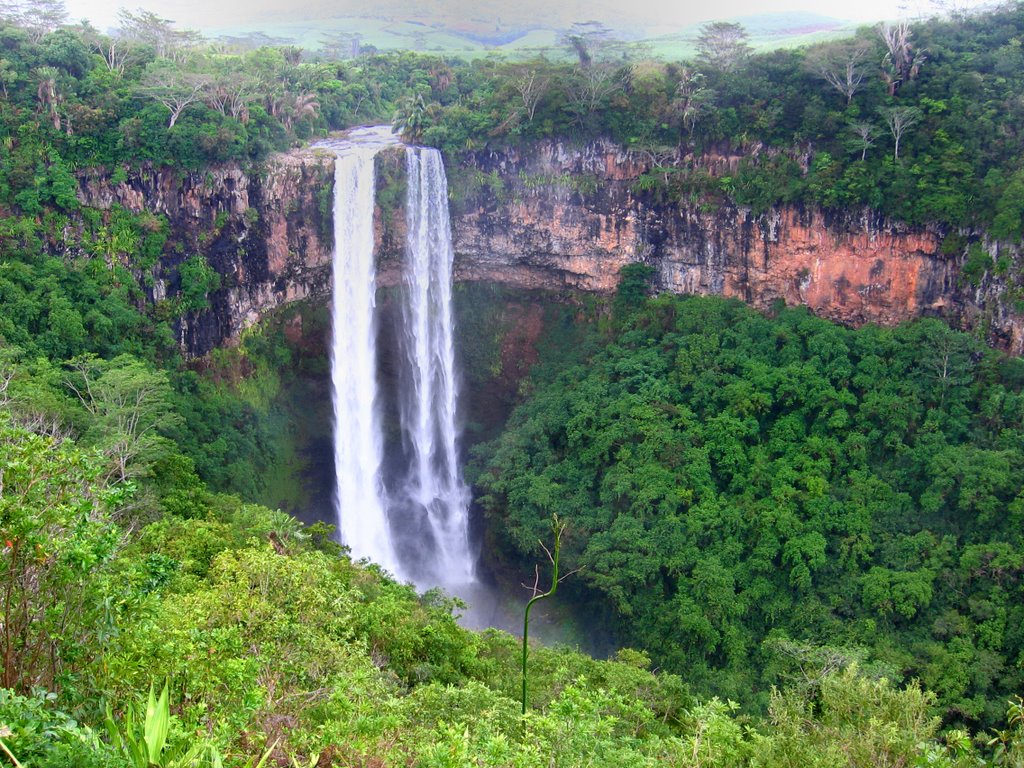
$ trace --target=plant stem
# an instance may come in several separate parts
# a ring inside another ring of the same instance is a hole
[[[3,751],[13,762],[15,768],[24,768],[22,765],[9,749],[1,737],[0,739],[0,747]]]
[[[538,601],[555,595],[559,581],[558,575],[559,564],[560,541],[566,525],[559,521],[557,515],[552,515],[552,530],[554,534],[554,543],[552,560],[553,566],[552,584],[550,590],[544,593],[535,595],[527,604],[525,608],[522,647],[522,715],[525,719],[527,708],[527,669],[529,617],[532,606]]]

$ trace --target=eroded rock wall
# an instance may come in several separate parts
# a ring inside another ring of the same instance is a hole
[[[146,211],[166,218],[170,234],[164,253],[144,282],[152,284],[150,299],[156,302],[176,295],[181,288],[178,267],[191,256],[200,253],[220,276],[222,288],[209,294],[209,309],[185,312],[175,323],[185,353],[197,357],[224,343],[230,343],[267,312],[288,302],[329,293],[333,225],[332,221],[333,155],[313,149],[272,156],[260,169],[247,172],[236,166],[215,167],[198,174],[163,169],[132,172],[123,181],[115,181],[110,174],[96,173],[80,177],[79,198],[83,205],[107,210],[116,204],[135,213]]]
[[[649,167],[641,157],[606,142],[579,148],[551,142],[528,149],[468,155],[452,165],[453,221],[458,279],[495,281],[531,288],[613,291],[621,266],[643,261],[656,269],[656,287],[667,292],[731,295],[766,310],[779,301],[806,305],[819,315],[851,326],[867,323],[893,324],[921,315],[939,315],[963,330],[982,326],[992,343],[1019,354],[1024,351],[1024,317],[1017,308],[1021,291],[1015,280],[1024,262],[1018,250],[983,241],[979,233],[962,233],[965,242],[976,240],[988,250],[992,265],[981,277],[966,281],[961,272],[967,251],[944,254],[941,246],[946,233],[938,228],[912,228],[865,210],[835,213],[797,206],[781,207],[759,216],[731,204],[712,208],[699,201],[659,205],[637,190],[636,180]]]
[[[636,181],[649,167],[648,160],[605,141],[578,148],[551,141],[520,149],[447,157],[457,280],[493,282],[528,290],[613,292],[623,265],[639,261],[654,266],[658,290],[733,296],[766,310],[779,301],[807,305],[818,315],[850,325],[892,324],[921,315],[939,315],[962,329],[981,328],[992,343],[1018,354],[1024,352],[1024,260],[1018,248],[985,241],[979,233],[959,232],[960,252],[944,253],[941,246],[948,233],[936,228],[912,228],[868,211],[829,212],[797,206],[780,207],[762,215],[731,205],[713,207],[699,201],[663,203],[640,191]],[[245,172],[236,167],[214,168],[200,174],[142,171],[117,184],[109,175],[82,176],[79,196],[84,205],[108,209],[115,204],[166,216],[173,236],[149,280],[154,302],[178,294],[178,266],[192,254],[201,253],[221,276],[222,288],[209,296],[210,309],[185,313],[176,326],[185,352],[198,356],[234,339],[264,314],[290,301],[327,296],[330,290],[334,159],[330,152],[305,150],[272,157],[260,171]],[[376,218],[379,283],[387,288],[400,282],[404,251],[404,150],[396,149],[378,155],[378,204]],[[962,269],[970,241],[986,249],[986,268],[965,279]],[[727,170],[735,158],[710,159]]]

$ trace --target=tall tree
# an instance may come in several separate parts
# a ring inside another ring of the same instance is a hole
[[[847,104],[851,103],[855,94],[861,87],[867,73],[866,60],[869,48],[864,43],[841,43],[821,46],[815,49],[807,56],[806,63],[810,70],[821,77],[846,98]]]
[[[142,80],[138,89],[139,94],[157,101],[170,111],[168,129],[172,128],[184,110],[191,105],[201,102],[205,91],[210,86],[210,78],[206,73],[192,72],[183,69],[179,66],[168,61],[159,61],[151,64]]]
[[[748,34],[742,24],[727,22],[712,22],[703,26],[697,39],[698,61],[714,70],[728,72],[739,66],[752,52]]]
[[[699,121],[710,111],[713,106],[715,93],[705,85],[705,78],[703,74],[685,67],[680,73],[680,79],[675,92],[675,99],[672,104],[673,109],[679,116],[684,130],[691,137]]]
[[[165,455],[168,442],[159,432],[176,426],[181,421],[170,403],[171,389],[166,373],[148,368],[146,364],[128,355],[122,355],[107,362],[88,354],[73,360],[67,383],[91,418],[91,423],[84,436],[85,441],[99,448],[108,460],[107,480],[119,482],[148,473],[149,467]]]
[[[570,109],[575,115],[575,119],[578,124],[583,124],[589,115],[593,114],[607,99],[624,88],[628,75],[628,70],[610,61],[593,61],[588,67],[577,66],[573,75],[567,82],[566,87]]]
[[[10,23],[21,27],[28,31],[30,37],[34,42],[38,42],[47,34],[54,31],[64,25],[68,18],[68,13],[63,0],[8,0],[0,4],[0,18]]]
[[[866,151],[874,145],[877,134],[877,129],[875,125],[867,121],[860,121],[850,124],[849,129],[853,137],[851,144],[857,150],[861,151],[861,161],[866,160]]]
[[[512,80],[513,87],[520,97],[523,111],[527,118],[527,123],[532,123],[538,106],[541,101],[550,89],[551,83],[551,78],[543,73],[537,66],[523,66],[518,69]]]
[[[921,118],[921,112],[918,108],[910,106],[898,106],[880,109],[880,111],[894,139],[894,160],[898,160],[900,144],[902,138],[908,130],[919,122]]]
[[[62,126],[62,120],[60,112],[60,106],[63,101],[63,95],[58,86],[59,71],[55,68],[50,66],[44,66],[34,71],[37,83],[37,98],[39,111],[48,115],[55,130],[60,130]]]
[[[262,81],[259,73],[251,73],[238,68],[231,61],[218,63],[215,73],[205,93],[206,103],[222,115],[248,122],[248,107],[262,97]]]
[[[119,25],[118,36],[151,47],[158,58],[167,58],[180,63],[202,38],[196,30],[180,30],[174,27],[174,21],[140,8],[136,14],[122,8],[118,13]]]
[[[884,61],[883,77],[887,84],[889,95],[893,96],[902,83],[915,79],[927,57],[924,51],[915,51],[912,41],[913,32],[908,22],[902,21],[894,25],[884,25],[879,28],[879,33],[886,47],[887,51]]]
[[[109,71],[122,75],[128,65],[139,58],[138,44],[129,38],[118,35],[104,35],[86,22],[81,32],[84,41],[90,45],[102,58]]]
[[[612,31],[602,23],[593,20],[585,22],[577,22],[562,35],[562,41],[577,57],[580,68],[588,68],[596,59],[601,58],[601,49],[607,45],[614,37]]]

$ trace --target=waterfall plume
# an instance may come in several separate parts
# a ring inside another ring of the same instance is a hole
[[[398,331],[397,414],[401,445],[388,446],[385,439],[378,382],[378,315],[374,249],[375,157],[382,148],[398,143],[390,129],[376,128],[351,133],[344,141],[328,144],[337,154],[335,177],[331,371],[333,389],[337,519],[340,538],[356,557],[366,557],[423,589],[439,585],[457,593],[475,582],[475,559],[468,536],[470,492],[462,477],[459,452],[458,391],[452,308],[452,248],[445,173],[439,151],[421,147],[407,147],[406,243],[402,285],[396,293],[400,326]],[[386,476],[382,468],[387,454],[400,457],[402,467]]]

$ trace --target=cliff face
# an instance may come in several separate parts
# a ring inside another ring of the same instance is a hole
[[[658,290],[733,296],[766,310],[779,301],[807,305],[818,315],[850,325],[869,323],[892,324],[920,315],[940,315],[959,328],[983,327],[992,344],[1024,354],[1024,259],[1018,250],[982,241],[971,233],[959,233],[961,241],[983,245],[981,269],[976,262],[969,281],[962,274],[967,249],[945,255],[941,245],[946,234],[935,229],[914,229],[864,211],[836,214],[791,205],[758,215],[734,206],[711,208],[695,202],[664,204],[637,190],[636,180],[648,167],[644,159],[606,142],[578,148],[548,142],[520,151],[469,154],[448,161],[457,280],[494,282],[528,290],[612,292],[623,265],[638,261],[654,266]],[[84,205],[108,209],[113,204],[166,216],[172,236],[152,275],[151,300],[173,297],[181,287],[177,267],[193,254],[202,254],[221,277],[222,288],[209,296],[210,309],[186,313],[176,325],[185,352],[197,356],[234,339],[263,314],[290,301],[329,294],[333,232],[333,154],[304,150],[274,157],[256,174],[229,167],[188,175],[166,172],[139,173],[117,184],[108,176],[83,176],[79,196]],[[388,150],[379,155],[376,224],[379,284],[390,287],[400,281],[404,247],[404,152]]]
[[[166,217],[171,235],[161,258],[152,271],[150,299],[157,301],[176,294],[180,288],[179,265],[191,256],[200,253],[221,277],[221,288],[208,296],[210,309],[187,312],[175,324],[184,350],[192,356],[203,355],[220,344],[237,339],[243,330],[268,311],[285,303],[329,292],[333,231],[331,202],[334,160],[332,154],[306,150],[271,157],[259,172],[245,172],[234,166],[212,168],[197,175],[165,170],[131,173],[125,181],[116,182],[108,175],[91,174],[80,179],[79,196],[81,204],[106,210],[115,204],[136,213],[144,210]]]
[[[635,181],[647,168],[642,159],[611,144],[596,144],[577,149],[551,142],[524,152],[472,154],[452,169],[453,225],[459,280],[494,280],[539,289],[613,290],[622,265],[639,261],[655,267],[657,289],[678,293],[717,294],[736,297],[765,310],[780,301],[809,306],[816,314],[851,326],[867,323],[893,324],[920,315],[939,315],[965,330],[983,324],[991,342],[1018,354],[1024,352],[1024,317],[1016,308],[1017,289],[1009,275],[1019,274],[1020,254],[986,243],[991,267],[972,283],[960,275],[966,253],[942,253],[943,233],[933,229],[914,229],[864,211],[836,214],[789,205],[758,216],[732,205],[709,210],[696,203],[660,205],[635,190]],[[994,274],[1002,258],[1002,278]]]

